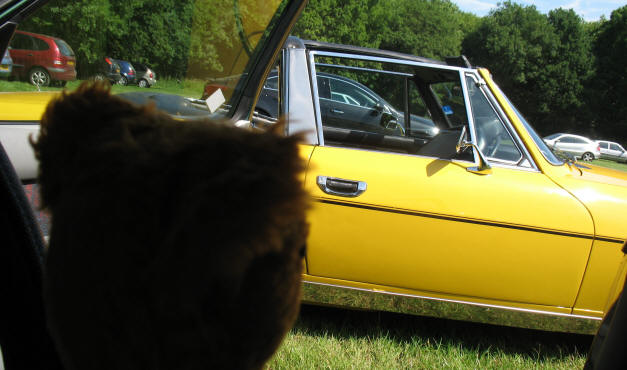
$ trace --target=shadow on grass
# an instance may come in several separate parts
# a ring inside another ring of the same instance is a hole
[[[585,357],[591,344],[593,336],[587,335],[549,332],[459,321],[381,312],[356,311],[337,308],[303,305],[297,322],[293,330],[311,336],[331,336],[343,339],[347,339],[363,337],[373,339],[384,337],[400,344],[418,342],[436,347],[443,346],[454,346],[473,350],[479,353],[498,352],[508,355],[516,355],[536,361],[543,361],[549,359],[560,359],[568,357]]]

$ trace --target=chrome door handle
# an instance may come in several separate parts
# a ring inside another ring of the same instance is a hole
[[[328,194],[346,197],[357,197],[367,190],[367,184],[362,181],[358,181],[322,176],[317,176],[317,184],[322,191]]]
[[[333,108],[329,110],[333,113],[340,114],[344,114],[344,111],[339,110],[334,108]]]

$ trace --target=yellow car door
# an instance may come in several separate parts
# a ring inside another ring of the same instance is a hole
[[[367,78],[355,72],[357,68],[347,63],[346,73],[336,64],[317,62],[316,66],[366,85],[384,101],[394,101],[393,86],[405,86],[405,107],[420,106],[430,110],[426,118],[451,127],[441,130],[435,137],[419,138],[411,135],[410,124],[399,128],[402,119],[398,113],[392,126],[387,120],[384,131],[365,123],[362,128],[321,121],[322,145],[316,147],[311,156],[305,184],[315,200],[309,218],[311,225],[307,256],[308,275],[321,279],[332,279],[335,284],[354,286],[361,283],[413,292],[423,296],[446,296],[462,299],[542,306],[573,307],[582,280],[594,235],[593,222],[585,207],[571,195],[538,170],[501,110],[478,76],[468,70],[437,66],[413,65],[399,73],[376,66],[362,70],[370,74]],[[463,125],[469,128],[469,140],[476,148],[456,157],[455,146]],[[475,169],[479,150],[493,166],[488,172]],[[423,98],[420,104],[410,102],[419,94],[411,92],[412,83]],[[386,84],[376,85],[385,72]],[[412,124],[416,119],[405,111],[404,120],[411,116]],[[391,79],[391,75],[400,79],[397,84]]]

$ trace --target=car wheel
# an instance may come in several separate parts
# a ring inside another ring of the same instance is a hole
[[[118,84],[124,86],[128,85],[128,79],[124,76],[122,76],[118,82]]]
[[[39,67],[34,67],[29,73],[28,77],[30,83],[36,86],[49,86],[50,82],[50,76],[48,72],[44,69]]]
[[[594,159],[594,155],[593,154],[589,152],[585,152],[582,156],[582,160],[585,161],[590,161]]]
[[[144,79],[140,79],[138,83],[138,87],[144,88],[148,87],[148,82]]]

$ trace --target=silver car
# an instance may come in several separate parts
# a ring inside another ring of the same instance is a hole
[[[135,69],[136,73],[136,82],[139,87],[145,88],[150,87],[156,83],[156,73],[152,70],[146,65],[142,63],[135,63],[134,61],[133,65]]]
[[[601,154],[601,158],[613,160],[619,162],[627,163],[627,151],[619,144],[614,142],[599,140],[595,142],[598,143],[600,147]]]
[[[586,161],[600,158],[601,153],[599,144],[585,137],[577,135],[561,133],[557,133],[544,137],[544,140],[550,148],[555,149]]]

